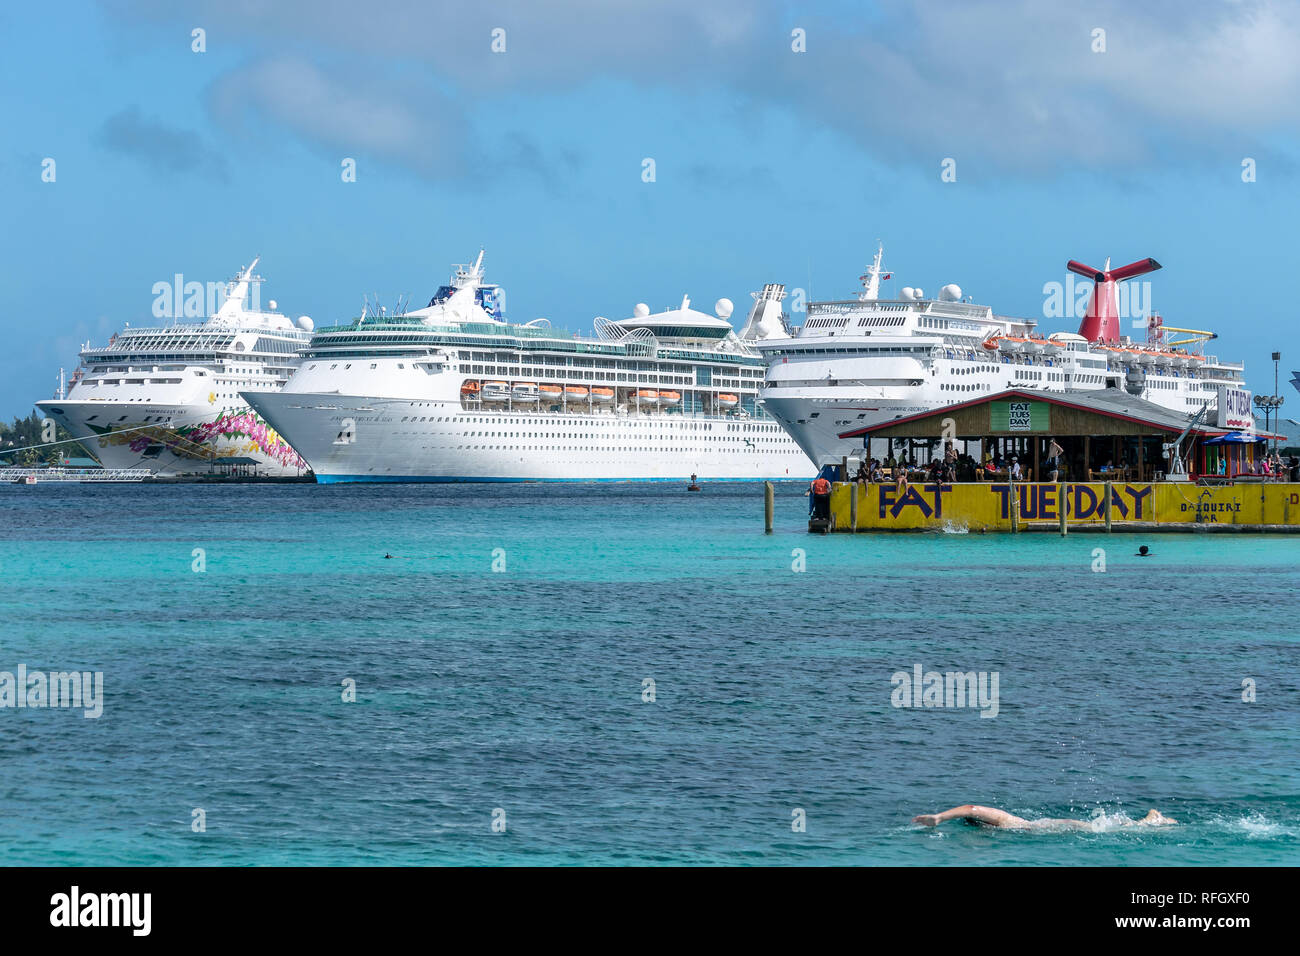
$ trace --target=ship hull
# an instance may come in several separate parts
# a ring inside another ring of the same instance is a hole
[[[304,456],[320,483],[361,482],[613,481],[683,480],[694,474],[709,480],[774,480],[807,478],[813,473],[812,462],[790,442],[777,423],[661,414],[554,414],[524,411],[467,410],[456,401],[429,401],[287,392],[246,392],[243,397]]]
[[[55,399],[35,403],[41,412],[68,430],[105,468],[146,468],[157,477],[213,473],[237,463],[246,472],[259,476],[282,477],[302,475],[308,470],[305,460],[271,427],[247,405],[220,409],[206,403],[150,403]]]

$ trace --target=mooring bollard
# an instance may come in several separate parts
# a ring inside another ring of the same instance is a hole
[[[774,506],[774,484],[770,481],[765,481],[765,533],[771,534],[773,530]]]
[[[1111,507],[1112,487],[1112,483],[1108,480],[1104,485],[1104,520],[1106,533],[1111,533],[1112,529],[1112,511]]]

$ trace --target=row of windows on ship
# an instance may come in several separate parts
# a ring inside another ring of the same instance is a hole
[[[618,372],[635,372],[692,376],[698,375],[705,379],[715,375],[757,380],[763,376],[765,364],[746,365],[734,364],[715,366],[657,361],[596,359],[579,356],[532,355],[525,358],[519,354],[461,351],[456,354],[464,369],[471,368],[466,363],[481,363],[487,370],[485,374],[512,374],[542,376],[559,374],[554,369],[565,368],[590,369],[607,373]],[[493,365],[500,367],[496,373],[491,371]]]
[[[607,432],[612,426],[621,431],[643,432],[650,436],[661,434],[663,430],[708,433],[724,436],[729,434],[742,439],[744,435],[775,435],[784,439],[784,431],[779,425],[762,422],[713,422],[676,419],[672,421],[660,420],[619,420],[615,422],[600,422],[598,426]],[[551,429],[543,433],[511,433],[529,437],[602,437],[594,433],[555,432],[556,427],[565,428],[574,427],[555,417],[519,416],[508,420],[512,426],[527,425],[546,425]],[[500,416],[402,416],[401,423],[454,423],[458,425],[481,424],[500,425],[506,420]],[[484,432],[474,432],[474,434],[489,434]]]

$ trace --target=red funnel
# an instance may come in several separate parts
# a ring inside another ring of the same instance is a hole
[[[1068,271],[1088,277],[1094,281],[1094,287],[1087,311],[1079,329],[1079,334],[1090,342],[1107,341],[1117,341],[1122,335],[1118,312],[1118,282],[1160,269],[1161,265],[1152,258],[1146,258],[1115,269],[1099,270],[1071,259],[1067,264]]]

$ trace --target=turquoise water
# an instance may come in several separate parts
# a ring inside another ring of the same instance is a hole
[[[762,487],[719,483],[696,495],[668,485],[0,487],[0,669],[102,670],[105,713],[95,721],[71,710],[0,708],[0,859],[9,864],[527,864],[531,863],[1276,865],[1300,863],[1300,688],[1296,680],[1297,538],[1272,536],[982,535],[807,536],[801,486],[779,486],[776,534],[762,535]],[[999,712],[990,720],[972,708],[894,708],[890,675],[923,669],[998,672]],[[969,802],[998,806],[1027,817],[1101,817],[1097,832],[1015,833],[951,823],[933,832],[910,825],[911,816]],[[1111,826],[1155,806],[1184,822],[1162,831]],[[191,831],[193,809],[205,811],[206,832]],[[1093,572],[1095,548],[1106,548],[1106,572]],[[344,679],[356,681],[356,703],[342,701]],[[1246,678],[1256,681],[1256,702],[1241,701]],[[795,808],[805,811],[806,832],[792,831]],[[505,833],[491,829],[495,809],[505,810]]]

